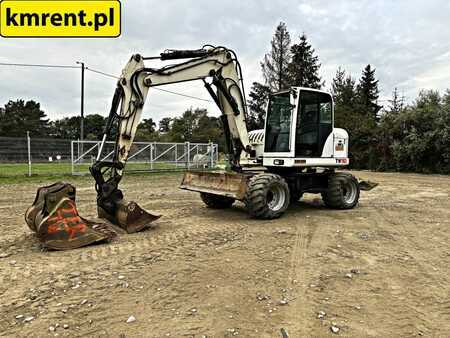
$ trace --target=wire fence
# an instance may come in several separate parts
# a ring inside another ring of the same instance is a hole
[[[100,142],[44,138],[16,137],[0,137],[0,176],[49,175],[81,175],[89,173],[89,166],[96,160]],[[147,172],[185,170],[195,168],[211,168],[217,165],[218,157],[218,145],[211,143],[170,143],[148,142],[135,142],[131,149],[125,171],[143,171]],[[114,146],[114,142],[106,142],[100,159],[107,160],[112,160]]]
[[[134,142],[131,148],[126,166],[126,170],[131,171],[146,171],[150,172],[161,171],[169,171],[212,168],[215,167],[218,161],[218,145],[213,143],[189,143],[191,142],[179,143],[145,142]],[[97,141],[78,141],[71,141],[71,152],[72,174],[86,174],[90,165],[96,161],[101,142]],[[104,161],[111,161],[114,153],[114,142],[106,142],[99,158]]]

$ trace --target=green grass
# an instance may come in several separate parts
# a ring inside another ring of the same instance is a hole
[[[32,164],[32,175],[62,175],[71,173],[71,163],[38,163],[36,164]],[[0,177],[11,176],[23,176],[28,175],[28,163],[21,163],[19,164],[0,164]]]
[[[50,180],[67,180],[69,175],[71,181],[83,176],[72,176],[72,168],[70,163],[63,163],[53,162],[51,163],[38,163],[32,164],[32,177],[28,176],[28,163],[12,164],[0,164],[0,184],[15,184],[23,182],[44,182]],[[171,163],[154,163],[153,169],[156,175],[160,171],[161,173],[179,170],[184,170],[185,166],[177,166]],[[150,165],[147,163],[131,163],[127,163],[126,170],[130,174],[140,174],[132,171],[141,171],[142,174],[150,169]],[[75,172],[89,176],[89,164],[76,165]]]

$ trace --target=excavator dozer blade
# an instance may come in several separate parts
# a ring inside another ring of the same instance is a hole
[[[154,215],[146,211],[140,207],[137,203],[133,201],[127,202],[123,200],[116,204],[117,206],[115,215],[111,215],[99,206],[98,209],[98,218],[104,218],[126,231],[128,234],[138,232],[148,227],[150,227],[150,223],[160,218],[162,215]]]
[[[370,181],[362,181],[362,180],[358,182],[360,190],[365,191],[369,191],[373,189],[380,184]]]
[[[116,236],[115,231],[103,223],[98,223],[89,221],[81,217],[78,213],[75,202],[75,189],[72,185],[63,182],[59,182],[48,186],[39,188],[34,203],[27,211],[25,215],[25,219],[30,229],[36,232],[38,238],[46,248],[57,250],[65,250],[77,248],[101,241],[109,240]]]

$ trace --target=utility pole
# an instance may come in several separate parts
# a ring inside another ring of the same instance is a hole
[[[83,141],[84,137],[84,81],[85,63],[83,62],[78,62],[76,63],[81,65],[81,109],[80,113],[81,118],[80,127],[80,140]]]
[[[79,153],[79,157],[83,152],[84,129],[84,81],[85,63],[83,62],[79,62],[77,61],[76,63],[81,65],[81,101],[80,118],[81,116],[80,123],[80,132],[81,150],[81,154]]]

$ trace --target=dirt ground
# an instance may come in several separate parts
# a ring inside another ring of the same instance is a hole
[[[122,236],[113,242],[65,252],[44,252],[23,220],[24,211],[31,204],[38,184],[0,185],[0,336],[17,337],[73,336],[142,337],[284,337],[305,337],[343,336],[348,337],[450,337],[450,176],[354,172],[358,177],[379,182],[380,186],[370,192],[362,193],[359,206],[349,212],[325,209],[318,196],[308,194],[280,219],[271,221],[251,220],[240,203],[227,210],[206,209],[197,194],[179,190],[180,175],[155,176],[128,176],[122,186],[127,197],[135,200],[147,209],[164,216],[157,221],[157,227],[140,233]],[[77,200],[80,214],[95,217],[95,194],[90,179],[77,180]],[[135,321],[127,323],[129,316],[135,316]]]

